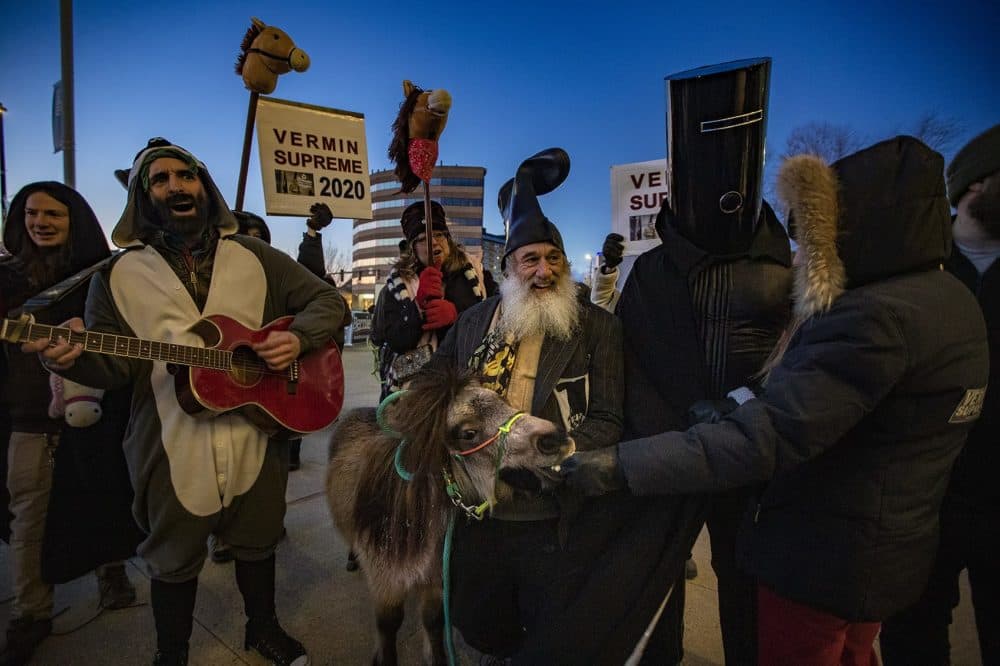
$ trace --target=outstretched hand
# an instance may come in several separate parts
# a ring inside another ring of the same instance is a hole
[[[560,464],[560,473],[569,487],[587,496],[597,496],[627,488],[627,482],[618,462],[618,446],[613,446],[589,451],[578,451]]]
[[[604,268],[610,270],[618,266],[623,261],[624,249],[624,237],[617,233],[609,233],[602,246],[602,255],[604,258]]]
[[[333,214],[327,203],[317,202],[310,207],[310,216],[307,220],[307,226],[316,231],[320,231],[331,223],[333,218]]]
[[[688,410],[688,417],[689,425],[695,425],[700,423],[713,424],[718,423],[728,414],[738,407],[738,403],[734,399],[727,397],[727,398],[716,400],[701,400],[697,401],[690,406]]]

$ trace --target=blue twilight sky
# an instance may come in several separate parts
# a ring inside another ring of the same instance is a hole
[[[425,88],[447,87],[455,103],[439,148],[443,163],[486,166],[485,225],[492,233],[503,233],[495,192],[525,157],[551,145],[566,148],[573,162],[569,179],[540,203],[563,233],[571,261],[582,268],[585,253],[597,251],[610,227],[610,166],[665,156],[665,75],[704,65],[759,56],[773,57],[768,141],[769,155],[780,155],[790,129],[813,121],[847,124],[872,142],[904,130],[929,111],[962,123],[960,144],[1000,120],[1000,10],[995,0],[939,2],[828,1],[792,2],[519,2],[286,2],[179,0],[165,3],[77,0],[74,9],[77,158],[77,188],[90,201],[109,234],[126,199],[112,172],[127,165],[150,136],[162,135],[190,149],[206,163],[230,204],[234,201],[248,94],[232,68],[251,15],[285,29],[313,60],[309,71],[281,76],[275,97],[364,113],[371,169],[390,168],[386,152],[405,77]],[[52,86],[60,77],[58,0],[0,0],[0,102],[9,109],[4,119],[8,198],[29,181],[62,178],[62,154],[53,154],[50,121]],[[294,254],[303,226],[300,218],[270,217],[275,246]],[[255,140],[244,208],[264,210]],[[325,236],[346,253],[351,249],[351,222],[339,219]]]

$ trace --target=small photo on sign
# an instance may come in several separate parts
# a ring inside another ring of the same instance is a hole
[[[647,214],[645,215],[633,215],[629,216],[629,241],[654,240],[657,238],[655,227],[655,222],[656,214]]]
[[[299,195],[313,197],[315,191],[313,174],[308,172],[299,172],[275,169],[275,179],[277,192],[283,194]]]

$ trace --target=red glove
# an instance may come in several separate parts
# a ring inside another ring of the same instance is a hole
[[[419,282],[415,299],[419,307],[426,310],[427,304],[430,300],[443,298],[444,294],[443,285],[443,275],[439,269],[432,266],[428,266],[420,273]]]
[[[457,320],[458,315],[456,307],[452,302],[442,298],[438,298],[428,302],[424,311],[425,323],[422,328],[424,330],[436,330],[452,324]]]

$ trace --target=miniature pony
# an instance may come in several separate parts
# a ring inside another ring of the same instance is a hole
[[[401,192],[410,193],[422,182],[428,183],[438,155],[437,139],[444,130],[452,102],[451,96],[446,89],[423,90],[408,80],[403,80],[404,98],[397,117],[392,126],[393,138],[388,150],[388,156],[396,164],[395,173],[401,184]]]
[[[373,664],[388,665],[397,664],[396,634],[402,623],[406,596],[412,589],[418,592],[424,634],[423,663],[445,664],[445,653],[442,599],[442,549],[447,527],[453,512],[462,511],[471,519],[481,519],[494,503],[497,477],[507,480],[507,473],[529,473],[544,487],[552,487],[559,475],[552,469],[575,451],[573,440],[551,422],[513,410],[497,393],[483,387],[465,370],[424,368],[394,403],[379,408],[388,416],[386,425],[375,409],[356,409],[341,418],[331,436],[326,491],[335,524],[359,559],[375,606],[378,641]],[[388,433],[382,428],[391,426],[400,433]]]
[[[246,33],[241,44],[241,51],[235,66],[236,72],[242,76],[246,88],[252,92],[269,95],[276,88],[278,76],[293,70],[300,72],[305,71],[310,65],[309,56],[302,50],[296,47],[291,38],[279,28],[267,25],[257,18],[252,18],[252,24]]]

